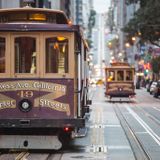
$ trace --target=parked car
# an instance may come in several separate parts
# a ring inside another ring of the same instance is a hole
[[[155,81],[153,81],[150,87],[150,92],[149,90],[150,94],[152,94],[154,90],[157,85],[157,82]]]
[[[153,92],[154,97],[157,98],[158,98],[159,95],[160,97],[160,79],[157,83],[157,84]]]

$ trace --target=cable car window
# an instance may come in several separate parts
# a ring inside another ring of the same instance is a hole
[[[115,79],[115,72],[113,71],[109,71],[108,74],[108,81],[114,81]]]
[[[35,13],[31,14],[29,14],[29,20],[38,21],[46,21],[46,19],[47,19],[45,14]]]
[[[68,39],[62,36],[63,37],[59,37],[47,38],[46,41],[46,73],[68,73]]]
[[[124,79],[124,72],[122,71],[117,71],[117,80],[119,81],[123,81]]]
[[[36,73],[36,40],[35,38],[27,37],[17,37],[19,38],[15,38],[15,44],[14,42],[15,48],[15,73],[29,73],[33,74]]]
[[[129,81],[133,80],[133,78],[132,71],[126,71],[126,80]]]
[[[45,22],[61,24],[67,24],[68,22],[67,18],[63,15],[65,14],[54,12],[56,13],[52,12],[42,12],[26,11],[14,11],[16,12],[12,12],[0,13],[0,23],[9,22],[22,22],[26,21],[30,22],[34,21],[32,22],[40,22],[44,23]]]
[[[0,73],[5,73],[5,51],[6,53],[5,49],[6,51],[5,44],[5,38],[0,37]]]
[[[20,13],[22,14],[17,13],[16,14],[8,15],[7,18],[8,16],[8,21],[26,21],[27,19],[27,14],[25,13]]]

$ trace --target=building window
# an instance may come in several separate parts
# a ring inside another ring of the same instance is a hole
[[[33,7],[35,7],[35,0],[20,0],[20,7],[26,7],[24,6],[31,5]]]

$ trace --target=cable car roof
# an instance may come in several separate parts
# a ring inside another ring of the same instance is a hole
[[[4,9],[0,9],[0,23],[4,23],[19,22],[28,22],[40,22],[44,23],[45,22],[50,23],[65,24],[69,24],[70,22],[69,20],[63,11],[59,10],[47,9],[41,8],[37,8],[25,7],[23,8],[16,8]]]

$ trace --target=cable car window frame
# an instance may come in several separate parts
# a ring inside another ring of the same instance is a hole
[[[75,60],[74,53],[74,33],[70,33],[66,32],[67,33],[62,32],[58,32],[50,33],[48,32],[44,34],[43,39],[43,45],[44,45],[43,49],[43,53],[47,52],[45,51],[46,47],[45,49],[45,43],[47,38],[60,37],[64,37],[68,39],[68,73],[46,73],[46,61],[44,61],[43,68],[43,73],[44,73],[43,77],[52,78],[54,76],[56,78],[73,78],[74,76],[74,70],[75,62],[74,58]],[[43,54],[43,60],[46,60],[46,54]],[[72,61],[72,63],[69,62]]]
[[[120,82],[126,81],[125,80],[125,75],[124,70],[118,69],[116,71],[116,76],[117,74],[116,78],[117,76],[117,81]],[[118,75],[118,71],[119,72],[123,73],[122,78],[123,79],[119,79]]]
[[[133,70],[127,70],[126,68],[125,73],[125,81],[133,81],[134,77],[133,76]],[[130,72],[129,79],[128,78],[127,72]],[[131,76],[131,77],[130,78],[130,76]]]
[[[17,33],[19,34],[15,33],[11,33],[11,74],[13,77],[20,78],[25,78],[40,77],[39,68],[40,68],[39,66],[39,62],[38,64],[40,57],[40,37],[39,39],[40,35],[37,33]],[[36,57],[37,57],[36,60],[36,69],[37,67],[36,73],[16,73],[15,70],[15,64],[16,66],[15,61],[15,39],[20,37],[28,37],[35,38],[36,42],[36,47],[35,49],[37,54]]]
[[[46,57],[45,62],[46,60],[46,68],[45,73],[56,73],[61,74],[59,73],[65,74],[63,73],[68,73],[68,44],[69,46],[68,38],[64,37],[58,37],[58,36],[56,37],[46,38],[45,45],[45,50]]]
[[[15,52],[15,73],[32,73],[32,74],[36,73],[37,66],[36,65],[36,59],[37,55],[36,50],[36,38],[32,37],[25,36],[23,37],[16,37],[14,42],[15,50],[16,51],[18,52]],[[25,45],[26,48],[25,49],[23,45]]]
[[[116,81],[116,70],[112,69],[111,69],[107,71],[107,82],[112,82]],[[111,79],[112,76],[111,75],[113,72],[113,78]]]
[[[6,33],[5,34],[0,32],[0,36],[1,38],[5,38],[5,72],[1,73],[0,74],[0,78],[6,78],[10,77],[10,49],[9,45],[10,47],[10,42],[9,35],[10,34]]]
[[[35,32],[26,32],[28,33],[22,32],[18,32],[20,33],[14,32],[10,32],[5,34],[3,33],[0,35],[6,35],[3,37],[6,37],[6,58],[6,73],[0,73],[0,78],[25,78],[54,78],[74,78],[75,74],[75,41],[75,36],[74,32],[41,32],[43,33]],[[45,38],[51,37],[54,36],[63,36],[67,38],[68,38],[69,45],[68,46],[68,73],[45,73],[45,61],[44,63],[45,55]],[[29,73],[15,73],[15,49],[14,42],[16,37],[31,37],[36,38],[36,46],[37,44],[36,52],[38,53],[37,56],[37,60],[36,64],[37,68],[37,73],[33,74]],[[72,63],[69,62],[72,61]]]

